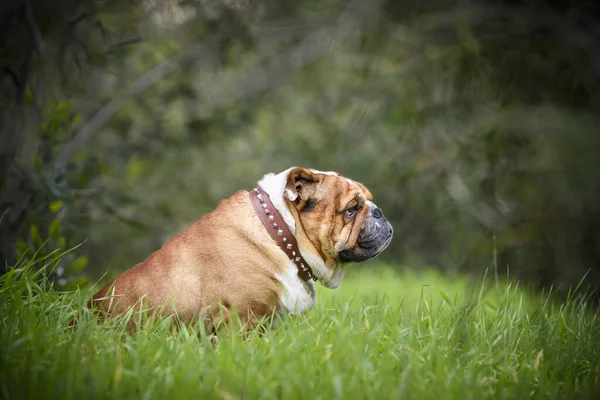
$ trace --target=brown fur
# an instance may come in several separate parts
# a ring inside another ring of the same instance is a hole
[[[123,315],[143,299],[144,307],[156,308],[163,316],[176,312],[179,320],[186,324],[194,322],[201,316],[204,320],[207,331],[211,331],[220,321],[221,314],[228,320],[230,310],[236,309],[242,321],[253,327],[261,318],[270,316],[279,305],[282,285],[275,277],[274,273],[283,273],[288,260],[272,240],[255,213],[246,191],[239,191],[232,196],[220,202],[216,209],[167,242],[144,261],[127,270],[110,282],[94,295],[89,305],[93,305],[110,314]],[[219,302],[224,306],[223,314],[219,308]]]

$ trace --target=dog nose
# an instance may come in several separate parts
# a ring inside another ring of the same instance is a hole
[[[383,215],[382,211],[378,206],[377,208],[373,209],[372,213],[373,217],[379,219],[383,217]]]

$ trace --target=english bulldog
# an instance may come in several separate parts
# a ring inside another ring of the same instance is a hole
[[[373,203],[370,191],[360,183],[334,172],[323,172],[308,168],[292,167],[280,173],[265,175],[251,191],[241,190],[219,203],[217,208],[168,241],[144,261],[123,272],[94,295],[87,305],[107,315],[122,316],[136,307],[160,310],[153,315],[165,316],[175,314],[178,321],[187,324],[202,321],[207,332],[216,333],[218,326],[227,326],[234,312],[247,329],[254,329],[259,322],[279,314],[302,313],[315,305],[316,281],[329,288],[336,288],[341,284],[348,263],[365,261],[379,255],[391,242],[393,230],[380,208]]]

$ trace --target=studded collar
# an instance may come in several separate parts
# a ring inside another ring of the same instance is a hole
[[[281,216],[272,203],[268,194],[258,187],[249,192],[251,202],[254,207],[257,214],[272,238],[287,256],[290,260],[294,262],[298,268],[298,276],[305,281],[316,280],[308,264],[301,254],[295,237],[289,229]]]

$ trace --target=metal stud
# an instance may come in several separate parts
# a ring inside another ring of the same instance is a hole
[[[274,220],[274,216],[272,215],[271,215],[268,217],[269,221],[273,221]]]
[[[296,252],[294,251],[292,251],[292,255],[295,256],[296,254]]]
[[[263,201],[262,194],[257,194],[256,196],[262,204]]]
[[[283,241],[286,242],[287,240],[286,236],[285,238],[284,236]]]
[[[287,244],[287,249],[291,249],[292,248],[292,244]]]
[[[274,228],[277,228],[279,226],[277,225],[279,224],[275,223],[273,224]]]
[[[269,214],[271,212],[267,209],[264,210],[266,214]]]
[[[295,260],[297,262],[298,262],[302,259],[300,257],[296,257]],[[294,254],[296,253],[294,252],[293,252]]]
[[[267,208],[267,205],[266,204],[262,204],[263,208]]]
[[[259,188],[257,188],[252,189],[257,193],[259,192],[258,189]]]
[[[283,229],[282,231],[281,229],[277,231],[277,235],[281,236],[283,233]]]

